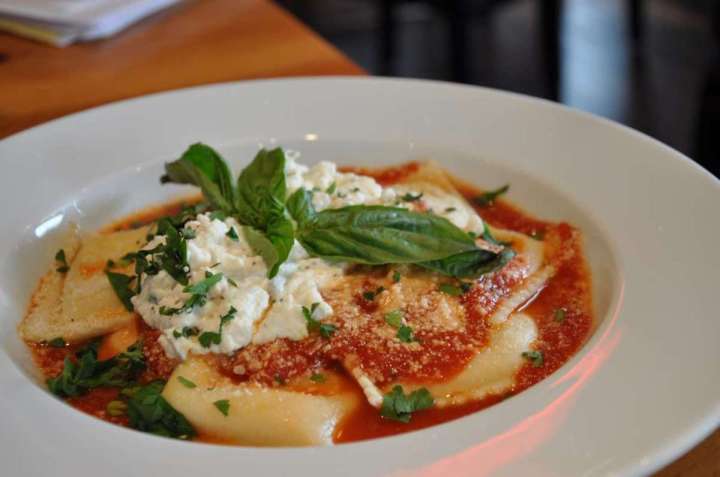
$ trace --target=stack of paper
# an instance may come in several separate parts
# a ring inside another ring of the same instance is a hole
[[[181,0],[0,0],[0,29],[58,46],[64,46],[77,41],[85,41],[108,37],[124,29],[131,24],[159,10],[176,3]]]

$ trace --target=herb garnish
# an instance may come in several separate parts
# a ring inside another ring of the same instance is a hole
[[[479,206],[484,207],[492,205],[498,197],[506,193],[509,189],[509,183],[497,189],[486,192],[474,198],[473,202]]]
[[[405,395],[402,386],[397,385],[393,387],[392,391],[384,395],[381,410],[381,416],[385,418],[405,423],[408,423],[411,419],[412,413],[432,407],[434,403],[432,396],[426,388],[421,388],[412,392],[408,395]]]
[[[189,312],[196,306],[203,306],[207,300],[207,295],[211,287],[217,284],[223,277],[222,273],[214,274],[206,270],[204,279],[193,285],[189,285],[184,288],[183,292],[192,294],[182,306],[176,308],[161,306],[158,313],[166,316]]]
[[[126,414],[127,410],[127,405],[124,401],[118,400],[114,400],[107,403],[106,410],[107,414],[113,417],[121,416]]]
[[[422,192],[417,194],[413,194],[409,192],[406,193],[400,197],[402,201],[409,202],[414,202],[419,200],[422,198],[423,194]]]
[[[67,344],[63,337],[57,337],[47,342],[48,346],[55,348],[64,348]]]
[[[227,237],[236,242],[237,242],[239,241],[239,237],[234,227],[230,227],[230,228],[226,234]]]
[[[219,327],[217,332],[204,332],[200,334],[198,338],[198,342],[205,348],[209,348],[213,344],[219,345],[222,340],[222,331],[225,324],[234,319],[237,311],[232,305],[227,313],[220,317],[220,322]]]
[[[105,273],[115,293],[128,311],[133,311],[134,308],[131,299],[135,294],[135,293],[130,286],[135,277],[105,270]]]
[[[161,380],[156,380],[142,387],[126,388],[120,394],[127,399],[127,414],[129,418],[130,426],[138,430],[162,436],[183,439],[189,439],[195,436],[196,432],[186,418],[168,403],[161,394],[166,382]]]
[[[396,337],[402,342],[407,343],[411,343],[418,340],[414,336],[412,328],[406,325],[401,325],[397,331]]]
[[[213,402],[213,404],[224,416],[228,416],[230,407],[230,403],[228,400],[224,399],[225,400],[220,400]]]
[[[321,373],[314,373],[310,376],[310,380],[316,383],[323,383],[327,380],[326,379],[325,375]]]
[[[439,285],[438,289],[442,292],[449,295],[454,296],[461,296],[464,292],[461,287],[446,283],[444,283]]]
[[[386,289],[382,286],[377,287],[374,291],[364,291],[362,295],[365,300],[369,301],[373,301],[376,297],[378,295],[384,291]]]
[[[178,376],[178,381],[185,387],[190,389],[195,388],[198,386],[192,381],[182,376]]]
[[[401,275],[399,271],[394,271],[392,278],[392,279],[394,283],[398,283],[401,279]]]
[[[336,190],[337,185],[336,182],[334,182],[326,189],[326,193],[329,195],[333,194]]]
[[[282,149],[260,150],[252,163],[241,172],[237,185],[233,183],[229,168],[217,152],[204,144],[194,144],[186,151],[181,158],[166,165],[166,173],[161,182],[191,183],[199,186],[211,207],[229,216],[233,216],[246,227],[246,237],[251,246],[267,263],[270,278],[275,275],[281,263],[285,261],[296,238],[312,256],[366,264],[414,263],[447,275],[459,277],[478,276],[506,264],[509,251],[503,255],[478,249],[468,235],[445,219],[431,214],[408,211],[402,208],[379,206],[351,206],[317,212],[312,208],[310,191],[299,189],[288,198],[284,171],[285,157]],[[408,193],[402,199],[410,201],[419,200],[421,196]],[[287,217],[286,209],[297,223],[297,229]]]
[[[412,328],[404,324],[404,314],[400,309],[388,312],[384,317],[385,322],[397,330],[396,336],[401,342],[410,343],[416,340],[413,334]]]
[[[56,271],[60,273],[65,273],[69,271],[69,266],[67,262],[65,253],[64,249],[59,249],[55,255],[55,259],[58,264]]]
[[[566,310],[563,308],[558,308],[553,312],[554,321],[560,323],[564,322],[566,318]]]
[[[398,328],[403,325],[403,320],[404,316],[402,310],[394,310],[384,315],[384,321],[394,328]]]
[[[96,340],[76,351],[74,360],[69,356],[65,358],[63,370],[58,376],[47,380],[48,388],[52,393],[61,397],[71,397],[81,395],[92,389],[99,387],[122,387],[131,384],[145,368],[145,360],[141,342],[135,343],[124,352],[107,360],[99,361],[97,352],[100,340]]]
[[[523,352],[522,357],[532,362],[532,366],[536,368],[544,366],[544,355],[542,351],[536,350],[531,351]]]
[[[191,327],[185,326],[187,327],[183,327],[181,331],[177,330],[174,330],[173,333],[174,338],[186,337],[187,338],[198,335],[200,330],[196,327]]]
[[[319,305],[319,303],[313,303],[310,308],[303,306],[302,309],[302,313],[305,319],[308,332],[317,332],[324,338],[329,339],[337,331],[337,327],[331,324],[323,323],[312,316]]]

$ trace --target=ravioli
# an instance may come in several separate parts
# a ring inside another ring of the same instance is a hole
[[[101,234],[90,234],[81,238],[76,231],[72,233],[72,237],[65,246],[66,257],[69,265],[69,271],[63,275],[52,270],[43,279],[35,295],[29,312],[19,326],[19,330],[25,339],[34,341],[51,340],[61,336],[66,342],[76,342],[103,335],[128,325],[134,320],[135,314],[125,309],[110,285],[104,271],[108,260],[118,261],[129,252],[136,251],[144,242],[149,229],[145,226],[137,229]]]
[[[348,391],[330,396],[316,395],[290,390],[264,387],[254,384],[236,384],[198,357],[191,357],[176,368],[163,392],[165,399],[188,419],[199,432],[219,440],[242,444],[260,446],[306,446],[331,444],[336,425],[358,405],[357,396]],[[226,416],[219,411],[214,403],[227,399],[229,409]],[[191,388],[181,383],[180,376],[196,385]]]

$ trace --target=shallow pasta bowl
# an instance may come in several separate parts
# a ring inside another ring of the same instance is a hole
[[[4,232],[0,238],[0,387],[4,412],[0,443],[4,475],[34,475],[59,469],[81,475],[99,471],[106,475],[127,475],[128,470],[193,476],[206,471],[306,475],[328,474],[363,475],[595,475],[647,473],[670,461],[717,427],[720,420],[720,328],[714,301],[717,290],[720,183],[682,155],[645,136],[616,124],[546,102],[480,88],[418,81],[333,78],[247,82],[195,88],[122,102],[63,118],[0,141],[0,203]],[[582,230],[593,275],[597,328],[576,356],[540,384],[487,410],[435,427],[403,435],[328,448],[268,449],[220,446],[173,441],[116,427],[82,414],[51,397],[39,383],[29,357],[15,331],[33,287],[57,247],[57,229],[70,220],[90,229],[130,212],[177,195],[179,189],[157,187],[163,161],[173,159],[188,144],[201,140],[218,148],[237,167],[261,145],[282,145],[300,151],[308,162],[328,159],[344,164],[377,166],[430,157],[467,182],[486,188],[510,182],[510,200],[543,219],[570,221]]]

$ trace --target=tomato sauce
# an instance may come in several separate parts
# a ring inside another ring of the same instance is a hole
[[[516,385],[507,393],[463,405],[441,409],[434,408],[414,413],[408,425],[382,418],[377,410],[368,404],[360,388],[338,363],[355,356],[368,367],[379,384],[396,379],[441,381],[458,373],[487,340],[488,329],[485,316],[476,311],[468,314],[466,329],[461,333],[418,330],[416,338],[424,344],[424,349],[407,346],[381,350],[373,328],[381,322],[377,301],[365,299],[365,293],[392,286],[387,267],[378,267],[358,279],[357,291],[350,302],[371,319],[351,333],[340,328],[330,341],[316,336],[302,341],[278,340],[264,345],[247,347],[231,356],[219,355],[213,358],[222,372],[237,381],[255,380],[269,386],[284,386],[295,390],[299,377],[304,379],[298,390],[315,394],[351,389],[358,394],[361,406],[336,427],[334,439],[337,444],[408,432],[459,418],[497,403],[540,381],[560,367],[583,345],[593,328],[590,274],[583,257],[580,235],[571,225],[540,221],[501,199],[484,206],[472,202],[481,192],[470,186],[457,182],[456,187],[474,206],[483,219],[494,227],[516,231],[546,241],[552,253],[568,255],[541,292],[525,305],[524,311],[535,320],[540,335],[534,347],[543,353],[543,364],[526,361],[516,376]],[[139,320],[147,366],[140,379],[141,383],[168,378],[179,361],[167,357],[157,341],[159,333]],[[117,398],[118,389],[99,388],[67,402],[79,410],[116,424],[128,425],[126,416],[110,416],[106,410],[108,403]],[[161,217],[178,214],[183,207],[196,204],[201,198],[195,197],[146,210],[105,227],[106,231],[124,230],[147,224]],[[37,364],[45,376],[52,377],[60,374],[66,355],[73,359],[78,345],[54,348],[46,344],[29,344]],[[392,185],[419,169],[418,162],[378,171],[347,167],[342,170],[373,176],[384,186]],[[478,300],[493,300],[472,290],[460,299],[467,310],[493,309],[494,303],[474,307]],[[332,370],[331,386],[307,384],[309,374],[321,369]],[[491,288],[498,290],[514,285],[498,272]],[[409,324],[423,317],[405,316]],[[202,441],[214,442],[211,436],[203,436]],[[420,363],[410,369],[406,363]]]

